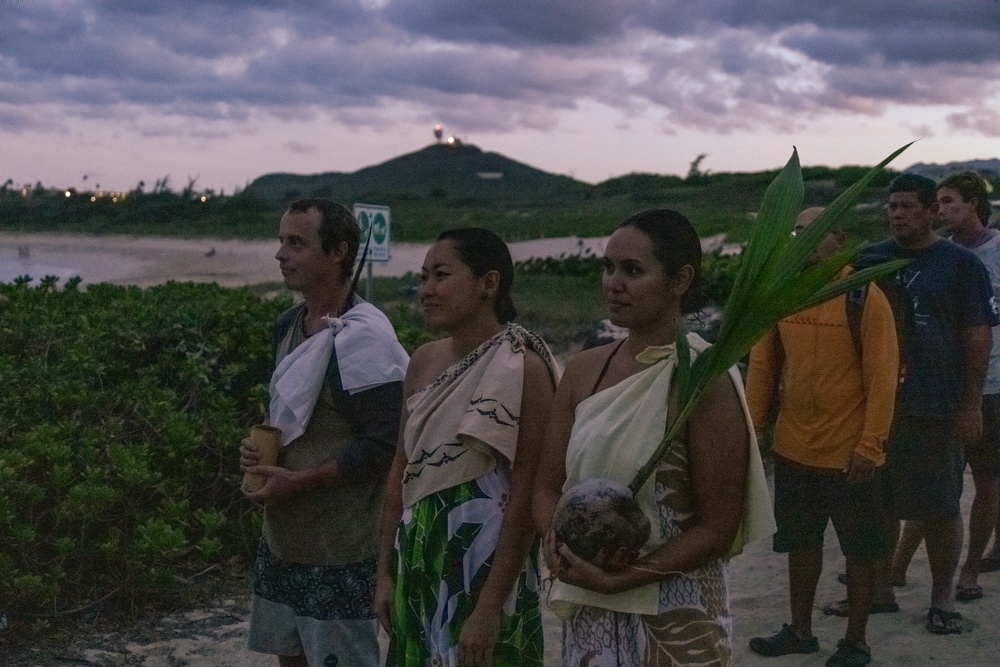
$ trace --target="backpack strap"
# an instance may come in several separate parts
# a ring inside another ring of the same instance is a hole
[[[867,298],[870,283],[866,283],[846,293],[845,306],[848,326],[854,347],[858,354],[859,358],[862,356],[863,349],[861,325],[865,302]]]

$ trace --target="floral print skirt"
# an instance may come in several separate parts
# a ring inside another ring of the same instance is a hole
[[[563,624],[563,665],[578,667],[728,667],[732,660],[732,626],[726,573],[728,560],[713,559],[690,572],[673,574],[660,581],[657,615],[628,614],[583,605],[575,615]],[[669,449],[664,461],[656,471],[654,496],[658,510],[658,528],[666,539],[676,539],[691,527],[695,515],[686,445],[678,444]]]
[[[659,605],[662,613],[649,616],[617,612],[583,605],[572,618],[564,622],[563,664],[575,667],[674,667],[687,666],[728,667],[731,663],[731,618],[721,601],[727,597],[722,561],[717,560],[691,574],[675,576],[661,583]]]
[[[463,625],[472,613],[491,568],[508,497],[509,477],[505,469],[499,468],[476,479],[425,497],[404,511],[396,537],[397,571],[393,605],[393,627],[388,664],[404,667],[459,667],[457,645]],[[533,548],[502,610],[499,628],[499,639],[494,651],[494,664],[498,666],[542,665],[542,636],[537,559],[537,548]]]

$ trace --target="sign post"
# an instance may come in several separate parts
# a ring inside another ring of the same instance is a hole
[[[372,262],[387,262],[390,258],[390,208],[385,206],[355,203],[353,207],[353,213],[359,224],[360,240],[357,261],[360,261],[366,245],[368,245],[366,286],[366,300],[371,301],[371,293],[373,281]]]

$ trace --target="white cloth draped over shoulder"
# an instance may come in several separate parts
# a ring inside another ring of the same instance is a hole
[[[495,468],[499,456],[512,465],[516,456],[524,377],[524,359],[528,349],[537,353],[548,366],[554,384],[558,382],[559,370],[549,349],[542,339],[519,325],[511,323],[504,330],[485,342],[459,362],[450,367],[430,384],[410,397],[407,402],[408,417],[404,432],[403,444],[407,460],[402,483],[403,505],[408,508],[421,499],[439,491],[476,479]]]
[[[352,394],[389,382],[402,382],[410,358],[399,343],[392,325],[382,312],[367,302],[359,302],[338,318],[329,316],[322,318],[328,327],[309,337],[283,358],[275,369],[270,382],[269,424],[281,429],[281,445],[286,445],[304,433],[322,388],[332,353],[335,348],[342,388]]]
[[[640,466],[650,459],[666,430],[667,399],[676,359],[674,345],[645,349],[636,359],[651,366],[581,401],[577,406],[566,459],[567,477],[564,490],[581,481],[594,478],[606,478],[628,485]],[[729,556],[739,554],[747,543],[768,537],[776,531],[767,483],[739,372],[734,366],[728,373],[739,396],[749,434],[749,463],[744,516]],[[609,596],[555,581],[550,598],[558,613],[566,613],[577,605],[587,605],[628,613],[654,615],[658,613],[659,583],[654,583]],[[653,475],[638,492],[637,501],[654,527],[659,525],[658,511],[654,497],[655,483]],[[645,555],[663,545],[666,541],[655,529],[641,552]],[[690,333],[687,337],[693,356],[710,346],[697,334]]]

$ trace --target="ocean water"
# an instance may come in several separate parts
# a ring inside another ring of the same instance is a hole
[[[21,256],[18,247],[6,244],[0,244],[0,283],[11,283],[16,279],[26,275],[32,277],[32,284],[37,284],[45,276],[57,276],[61,285],[72,277],[79,276],[87,283],[114,282],[130,274],[145,263],[135,258],[123,256],[113,252],[87,250],[79,252],[53,251],[47,248],[35,247],[28,247],[28,256]]]
[[[50,275],[58,277],[62,283],[75,276],[80,276],[85,283],[127,283],[143,274],[143,269],[156,264],[155,239],[143,239],[140,243],[147,243],[142,254],[115,252],[88,244],[75,251],[67,250],[65,244],[49,244],[44,241],[18,246],[21,241],[3,240],[0,244],[0,283],[9,283],[24,275],[30,276],[34,285],[44,277]],[[558,237],[509,243],[514,262],[535,258],[567,256],[586,253],[601,257],[608,237],[587,238],[571,237]],[[396,277],[419,272],[430,243],[396,243],[391,246],[389,261],[373,262],[373,275],[383,277]],[[271,259],[277,243],[267,241],[242,242],[238,254],[246,253],[247,261],[265,262],[267,266],[273,265],[273,277],[259,278],[261,282],[268,280],[280,281],[277,264]],[[723,243],[724,235],[702,239],[703,250],[708,251],[721,248],[724,253],[739,251],[738,247]],[[193,251],[198,258],[202,256],[201,240]],[[226,248],[220,248],[220,256],[231,251]],[[27,256],[22,256],[22,248],[26,249]]]
[[[31,277],[34,285],[46,276],[51,275],[59,277],[61,283],[80,272],[68,266],[62,266],[21,259],[0,258],[0,283],[11,283],[16,279],[26,275]]]

